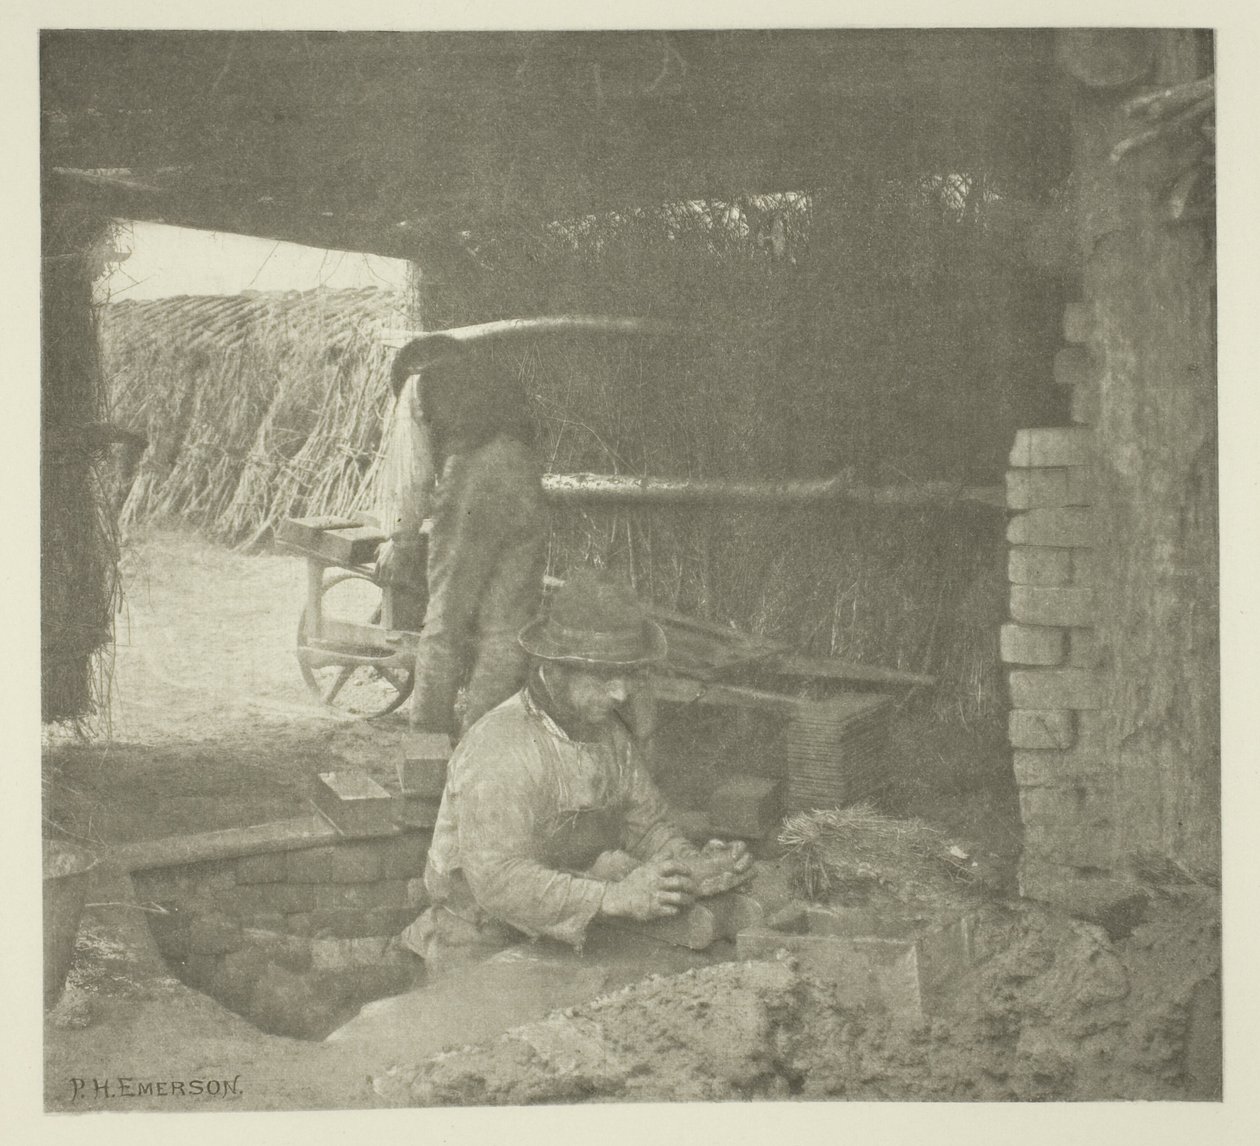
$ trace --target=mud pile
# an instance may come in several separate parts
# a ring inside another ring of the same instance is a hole
[[[976,924],[982,959],[930,1018],[915,1021],[838,1004],[833,986],[801,974],[790,960],[720,964],[644,982],[512,1031],[487,1044],[448,1052],[414,1067],[399,1067],[376,1081],[378,1095],[399,1104],[440,1105],[767,1099],[978,1100],[1211,1099],[1219,1092],[1219,899],[1212,892],[1192,890],[1154,900],[1144,923],[1123,939],[1112,940],[1102,928],[1025,903],[984,908]]]

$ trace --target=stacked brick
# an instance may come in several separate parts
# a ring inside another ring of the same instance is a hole
[[[1092,431],[1083,426],[1020,430],[1017,434],[1007,476],[1010,618],[1000,631],[1001,657],[1010,668],[1009,734],[1025,832],[1021,887],[1025,894],[1054,899],[1066,883],[1082,873],[1106,869],[1111,859],[1111,815],[1107,788],[1102,714],[1104,670],[1095,622],[1099,529],[1093,508]]]
[[[135,871],[132,876],[139,903],[150,905],[151,928],[161,954],[183,980],[274,1033],[318,1038],[347,1008],[407,987],[415,967],[389,950],[389,939],[416,918],[427,902],[421,880],[430,834],[425,831],[405,831],[378,838],[340,841],[291,850],[269,851]]]

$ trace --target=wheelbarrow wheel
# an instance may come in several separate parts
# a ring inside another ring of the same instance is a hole
[[[378,664],[355,662],[336,662],[336,649],[326,649],[332,656],[331,664],[313,665],[301,652],[310,648],[314,627],[309,604],[302,610],[297,631],[299,666],[304,682],[317,701],[336,712],[358,719],[370,719],[388,715],[402,706],[413,691],[414,672],[394,664]],[[324,617],[370,625],[379,625],[382,613],[379,586],[367,576],[351,571],[342,571],[328,576],[321,590],[321,612]],[[350,651],[361,657],[371,654],[371,650],[357,648]]]

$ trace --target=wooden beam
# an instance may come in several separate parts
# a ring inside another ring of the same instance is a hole
[[[1005,510],[1005,493],[1002,487],[970,487],[948,482],[932,482],[886,486],[869,486],[851,481],[845,473],[825,478],[773,481],[684,478],[582,473],[551,473],[543,476],[544,495],[553,501],[613,504],[696,504],[719,503],[753,506],[784,506],[838,502],[895,507],[947,506],[960,502],[973,502]]]
[[[198,834],[167,837],[124,845],[111,851],[109,859],[125,870],[132,871],[268,853],[309,848],[339,839],[337,831],[320,816],[309,815],[291,819]]]

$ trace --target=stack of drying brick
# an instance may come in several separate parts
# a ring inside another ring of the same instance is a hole
[[[1011,666],[1009,732],[1026,836],[1021,883],[1024,894],[1056,899],[1057,886],[1076,874],[1109,866],[1112,835],[1104,749],[1102,665],[1095,619],[1099,530],[1093,507],[1092,430],[1078,426],[1018,431],[1007,476],[1010,607],[1011,621],[1001,628],[1001,659]]]

